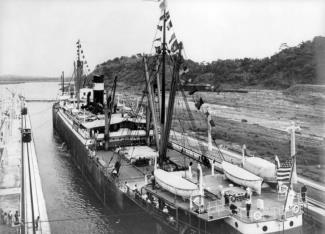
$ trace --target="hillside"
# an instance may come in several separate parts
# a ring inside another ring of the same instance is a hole
[[[246,58],[240,59],[217,60],[210,63],[200,63],[190,60],[184,61],[191,71],[186,76],[194,83],[207,83],[223,87],[242,88],[252,87],[268,89],[284,89],[292,86],[296,84],[325,84],[325,37],[318,36],[311,41],[303,42],[294,47],[282,46],[280,51],[272,56],[261,59]],[[112,79],[112,75],[119,75],[119,85],[123,84],[123,88],[131,90],[142,90],[144,82],[144,75],[142,60],[134,55],[130,57],[124,56],[110,60],[96,66],[96,69],[92,72],[95,74],[104,74],[108,82]],[[170,72],[167,68],[168,82],[170,79]]]

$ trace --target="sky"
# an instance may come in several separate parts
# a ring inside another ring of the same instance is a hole
[[[76,40],[81,40],[90,69],[94,69],[97,64],[117,57],[150,52],[160,14],[159,3],[152,1],[144,0],[0,0],[0,75],[11,74],[29,76],[40,76],[59,77],[63,70],[67,76],[72,75],[73,67],[73,61],[76,56]],[[321,0],[168,0],[168,7],[177,39],[183,42],[187,58],[198,62],[248,57],[259,58],[270,56],[279,51],[279,47],[283,43],[293,46],[319,35],[325,36],[325,1]]]

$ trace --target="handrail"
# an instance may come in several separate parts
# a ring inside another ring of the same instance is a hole
[[[325,203],[323,202],[321,202],[307,196],[306,198],[307,202],[311,204],[316,206],[325,210]]]
[[[320,191],[325,192],[325,186],[323,186],[320,184],[316,182],[314,182],[310,180],[300,176],[298,178],[298,182],[307,185],[305,186],[309,186],[315,189]]]

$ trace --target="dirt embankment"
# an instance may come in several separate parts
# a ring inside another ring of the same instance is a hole
[[[306,85],[306,86],[299,85],[284,91],[258,90],[250,90],[248,94],[236,93],[222,93],[218,94],[208,93],[198,93],[193,97],[188,99],[189,102],[193,102],[201,96],[205,102],[201,109],[208,108],[214,122],[215,126],[212,131],[212,135],[216,139],[216,143],[229,145],[238,144],[240,145],[245,144],[252,153],[274,162],[274,155],[278,155],[281,160],[285,160],[290,154],[290,136],[286,129],[291,126],[293,121],[302,129],[296,133],[297,167],[298,174],[320,182],[325,183],[324,164],[325,166],[325,144],[324,140],[325,134],[325,86]],[[195,136],[206,139],[207,133],[207,125],[204,121],[204,114],[200,111],[194,111],[193,116],[194,121],[190,121],[185,110],[183,111],[175,111],[177,117],[173,123],[173,127],[180,131],[187,129]],[[191,109],[194,109],[194,103],[190,103]],[[182,104],[179,104],[179,109],[183,109]]]
[[[212,136],[216,139],[216,143],[231,146],[246,145],[251,154],[262,157],[273,162],[276,154],[282,161],[290,156],[290,136],[286,129],[291,126],[293,121],[302,129],[296,133],[297,167],[298,174],[309,178],[313,180],[325,183],[325,94],[325,86],[305,85],[298,85],[284,91],[264,90],[249,90],[248,94],[240,93],[197,93],[187,98],[191,110],[191,115],[188,114],[182,97],[178,96],[175,103],[174,116],[172,127],[175,131],[183,132],[202,139],[207,140],[207,121],[204,113],[207,107],[215,124],[212,130]],[[196,109],[194,104],[201,96],[205,102],[199,111]]]

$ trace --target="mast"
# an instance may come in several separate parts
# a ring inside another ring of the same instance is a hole
[[[109,116],[109,107],[108,98],[109,94],[109,90],[107,87],[106,92],[106,98],[104,106],[105,122],[105,130],[104,134],[105,146],[105,150],[108,150],[109,146],[109,139],[108,141],[109,135],[109,130],[108,126],[109,120],[108,114]]]
[[[159,110],[159,106],[160,108],[162,104],[161,95],[160,90],[161,92],[161,85],[159,76],[159,72],[157,72],[156,79],[157,87],[158,93],[157,91],[158,101],[158,108],[157,108],[159,112],[158,113],[158,118],[159,118],[161,111]],[[157,60],[156,65],[156,71],[160,70],[159,69],[159,60]]]
[[[156,115],[154,107],[154,100],[152,94],[152,89],[151,85],[150,80],[148,69],[147,61],[146,57],[143,57],[143,59],[145,67],[145,75],[147,86],[148,99],[149,107],[151,111],[151,114],[154,125],[154,131],[156,143],[157,149],[159,152],[159,139],[157,126]],[[150,122],[150,116],[151,115],[147,116],[147,122],[151,123]],[[149,116],[149,120],[148,118]]]
[[[106,106],[108,107],[104,109],[105,115],[105,150],[108,150],[109,144],[109,130],[110,126],[111,118],[113,112],[115,97],[117,82],[117,76],[115,76],[113,85],[112,90],[112,94],[111,98],[107,97],[106,98],[106,103],[105,108]],[[107,94],[105,95],[108,95],[108,91]]]
[[[207,108],[207,114],[206,112],[207,117],[208,129],[208,149],[211,153],[212,149],[212,137],[211,130],[212,132],[211,122],[210,124],[211,120],[211,116]]]
[[[164,130],[165,120],[165,81],[165,75],[166,67],[165,69],[166,51],[166,11],[164,8],[163,21],[163,33],[162,52],[162,70],[161,89],[161,119],[160,117],[161,123],[161,132],[165,131]]]
[[[64,95],[64,71],[62,71],[61,79],[62,85],[62,95]]]
[[[170,132],[173,114],[174,109],[175,97],[177,89],[177,85],[179,78],[179,72],[182,61],[181,48],[182,50],[182,44],[180,43],[179,47],[179,51],[175,58],[172,77],[171,86],[169,94],[169,99],[167,117],[165,128],[162,131],[161,143],[159,157],[159,162],[160,166],[163,166],[163,162],[167,161],[166,160],[166,155],[167,149],[168,139]]]
[[[163,32],[162,53],[162,67],[161,88],[161,97],[160,120],[160,124],[161,126],[160,131],[162,136],[160,140],[159,155],[159,163],[161,167],[166,158],[166,150],[164,150],[165,145],[164,141],[165,125],[165,97],[166,99],[165,91],[165,87],[166,83],[165,79],[165,75],[166,67],[165,69],[166,63],[166,13],[166,9],[164,9],[163,18]]]
[[[80,59],[80,50],[81,46],[80,44],[80,40],[78,40],[77,43],[77,62],[76,67],[77,65],[76,78],[76,87],[77,105],[77,109],[79,109],[80,101],[80,93],[79,95],[80,89],[81,80],[83,69],[83,63]]]
[[[297,183],[297,179],[296,162],[296,143],[295,134],[296,130],[301,130],[300,126],[297,126],[294,121],[291,126],[286,129],[290,134],[290,154],[293,160],[293,162],[292,175],[290,180],[290,184]]]

